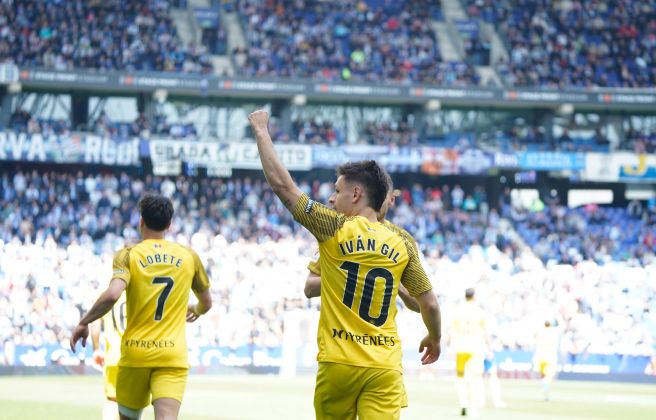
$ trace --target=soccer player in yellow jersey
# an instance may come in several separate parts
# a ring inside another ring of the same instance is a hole
[[[91,330],[92,342],[94,353],[94,359],[99,365],[103,366],[103,370],[105,385],[104,390],[106,399],[103,411],[103,420],[113,420],[117,418],[118,414],[118,407],[116,401],[116,383],[118,371],[118,364],[120,357],[120,351],[121,339],[126,327],[126,304],[125,293],[122,293],[119,299],[114,305],[111,310],[104,315],[99,322],[93,322]],[[102,327],[105,344],[104,355],[100,349],[100,337],[101,327]]]
[[[476,416],[479,408],[484,401],[483,376],[485,353],[490,346],[487,334],[485,315],[483,311],[475,302],[475,292],[472,287],[465,290],[465,301],[457,309],[452,319],[449,344],[456,350],[456,386],[462,415]]]
[[[535,352],[533,358],[534,369],[539,372],[541,379],[545,401],[549,401],[549,394],[551,383],[557,372],[559,334],[558,327],[553,325],[550,321],[545,321],[544,327],[539,330],[536,336],[536,341]]]
[[[132,247],[124,248],[115,255],[113,265],[113,277],[108,287],[74,329],[70,344],[73,351],[78,340],[85,346],[89,331],[88,325],[110,311],[125,289],[126,297],[127,326],[122,337],[116,389],[120,419],[138,419],[143,409],[152,401],[156,420],[177,419],[189,369],[185,331],[185,319],[191,323],[211,308],[211,298],[208,277],[197,254],[192,249],[164,240],[165,231],[169,228],[173,214],[173,207],[169,198],[147,194],[139,203],[141,215],[140,226],[143,241]],[[198,299],[198,304],[189,304],[190,289]]]
[[[333,197],[335,211],[312,200],[299,189],[277,156],[268,132],[268,113],[257,110],[248,117],[255,136],[264,173],[272,189],[297,220],[317,238],[320,252],[322,301],[318,331],[319,363],[314,402],[316,419],[399,419],[403,393],[401,349],[395,321],[396,306],[392,304],[396,299],[399,283],[403,283],[419,304],[429,334],[420,342],[421,361],[425,364],[433,363],[439,358],[441,333],[439,307],[431,285],[412,246],[400,235],[378,221],[377,214],[385,199],[388,189],[383,170],[373,160],[339,166]]]
[[[414,240],[406,230],[384,219],[389,209],[394,206],[396,197],[400,194],[400,190],[394,190],[391,178],[386,172],[386,178],[388,182],[388,194],[377,216],[379,221],[406,238],[407,241],[415,248],[415,252],[419,255]],[[309,263],[307,267],[309,271],[304,289],[304,293],[307,298],[319,297],[321,294],[321,282],[320,259],[316,258]],[[419,304],[409,293],[407,289],[401,284],[399,284],[398,295],[409,310],[416,312],[420,312]]]

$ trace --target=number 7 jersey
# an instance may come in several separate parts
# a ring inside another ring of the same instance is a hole
[[[113,263],[113,278],[120,279],[126,282],[126,300],[127,324],[121,342],[121,357],[118,366],[145,367],[174,367],[189,368],[185,330],[186,316],[190,291],[203,292],[210,287],[208,277],[197,254],[191,249],[169,241],[148,239],[132,247],[126,248],[116,253]]]
[[[294,218],[305,226],[319,241],[321,281],[321,306],[318,335],[318,361],[339,363],[365,367],[384,368],[402,371],[401,361],[402,353],[395,320],[398,286],[402,282],[413,297],[433,289],[410,241],[384,223],[370,221],[363,216],[347,217],[311,200],[304,193],[293,211]]]

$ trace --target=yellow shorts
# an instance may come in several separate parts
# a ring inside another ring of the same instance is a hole
[[[551,376],[555,373],[554,364],[547,361],[540,361],[538,367],[539,365],[539,370],[541,377]]]
[[[108,366],[106,365],[104,369],[104,379],[105,385],[104,389],[106,398],[113,401],[116,401],[116,389],[118,370],[118,366]]]
[[[349,419],[374,420],[399,419],[402,406],[408,402],[401,372],[390,369],[360,367],[336,363],[320,362],[316,383],[314,401],[316,420],[345,420]]]
[[[141,367],[128,367],[120,366],[118,370],[117,381],[117,393],[116,397],[118,404],[131,409],[138,410],[142,409],[150,404],[152,394],[152,401],[162,398],[171,398],[176,400],[182,402],[187,380],[188,372],[188,368],[171,368],[159,367],[155,368]]]
[[[465,368],[467,364],[472,358],[472,353],[456,353],[456,371],[457,377],[462,378],[463,376],[464,378]]]

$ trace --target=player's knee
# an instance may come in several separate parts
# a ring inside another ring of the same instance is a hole
[[[177,420],[181,402],[173,398],[163,397],[164,398],[159,398],[153,401],[153,405],[155,413],[155,420]]]

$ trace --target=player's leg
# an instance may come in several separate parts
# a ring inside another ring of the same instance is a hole
[[[105,387],[104,388],[106,399],[103,408],[103,420],[115,420],[119,417],[118,410],[118,406],[116,402],[116,386],[118,370],[118,366],[111,366],[105,365],[103,372],[104,372]]]
[[[357,398],[360,392],[361,386],[361,373],[365,369],[336,363],[320,362],[316,380],[314,400],[315,414],[317,420],[355,420],[357,411],[356,410]]]
[[[177,420],[181,404],[186,386],[188,374],[188,369],[184,368],[154,368],[151,376],[150,387],[152,394],[153,403],[156,420]]]
[[[555,374],[555,364],[548,361],[541,361],[540,364],[540,371],[542,379],[542,385],[544,396],[544,401],[549,401],[550,396],[549,395],[551,383]]]
[[[468,411],[468,416],[477,417],[479,410],[484,404],[484,399],[483,366],[483,357],[480,355],[472,355],[465,364],[465,370],[464,377],[468,394],[468,398],[469,406],[467,407]]]
[[[405,389],[401,372],[394,370],[388,369],[366,368],[367,370],[363,387],[357,402],[357,407],[358,419],[365,420],[396,420],[400,419],[400,413],[405,393]]]
[[[495,364],[493,362],[488,369],[488,385],[490,392],[492,403],[495,408],[502,408],[508,406],[503,400],[501,394],[501,387],[500,382],[498,376],[498,370]]]
[[[456,355],[456,389],[461,409],[461,413],[463,416],[467,414],[467,409],[469,405],[468,388],[467,384],[465,380],[465,366],[471,357],[471,353],[465,353],[457,352]]]
[[[139,368],[119,366],[117,375],[116,388],[116,397],[118,405],[118,410],[121,420],[139,420],[142,410],[150,403],[150,389],[149,385],[151,372],[151,368]]]

